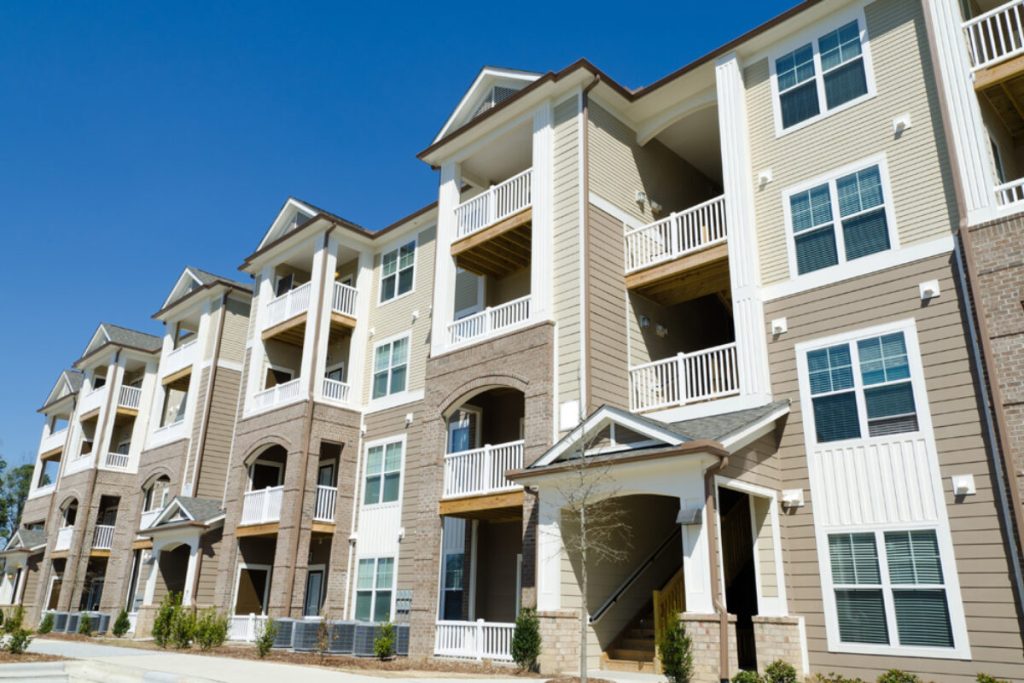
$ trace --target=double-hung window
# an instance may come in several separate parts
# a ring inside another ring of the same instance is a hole
[[[364,493],[364,505],[372,505],[397,501],[399,496],[403,449],[403,442],[397,441],[389,443],[368,447]]]
[[[788,210],[794,256],[795,275],[801,275],[890,249],[890,221],[880,165],[875,164],[853,172],[842,174],[809,188],[793,192],[788,195]]]
[[[405,336],[391,341],[382,343],[374,348],[374,358],[372,398],[376,399],[405,391],[407,384],[408,356],[409,337]]]
[[[774,63],[780,123],[783,130],[812,119],[868,94],[869,87],[859,21],[854,20],[777,58]]]
[[[359,621],[388,622],[391,618],[391,607],[394,577],[394,558],[373,558],[369,559],[360,559],[358,567],[355,618]]]
[[[919,423],[905,335],[902,330],[809,351],[806,355],[809,387],[817,442],[821,443],[918,431]]]
[[[947,592],[936,531],[932,529],[873,531],[831,534],[827,537],[839,640],[843,643],[890,646],[952,648],[954,643]]]
[[[413,240],[383,254],[381,266],[380,303],[385,302],[412,291],[413,285],[415,258],[416,240]]]

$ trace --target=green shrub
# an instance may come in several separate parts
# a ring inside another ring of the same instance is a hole
[[[272,647],[278,631],[278,626],[274,620],[268,617],[262,626],[257,628],[257,633],[255,641],[258,656],[263,659],[270,651]]]
[[[86,614],[81,614],[79,621],[78,634],[90,636],[92,633],[92,619],[90,615]]]
[[[782,660],[775,660],[766,667],[764,677],[765,683],[798,683],[798,678],[796,669],[790,664]]]
[[[7,634],[11,634],[21,629],[24,617],[24,608],[22,605],[18,605],[12,610],[7,617],[3,620],[2,627],[3,632]]]
[[[516,619],[511,645],[511,654],[514,660],[521,670],[535,672],[539,669],[537,662],[541,652],[541,642],[539,620],[535,610],[531,608],[523,608]]]
[[[693,663],[692,642],[685,629],[685,625],[679,620],[678,615],[673,614],[669,618],[668,624],[658,643],[658,649],[664,675],[672,683],[689,683],[693,674]]]
[[[731,679],[731,683],[763,683],[762,677],[755,671],[751,671],[741,670]]]
[[[112,632],[114,636],[120,638],[127,634],[131,627],[130,620],[126,609],[122,609],[116,619],[112,628]]]
[[[322,664],[329,648],[331,639],[330,614],[326,609],[321,612],[321,620],[318,626],[315,650],[319,656]]]
[[[195,640],[201,650],[206,651],[223,645],[227,638],[229,625],[229,618],[225,615],[221,615],[214,607],[204,611],[195,624]]]
[[[9,653],[17,655],[24,653],[32,640],[30,631],[23,628],[18,628],[9,634],[5,648]]]
[[[914,674],[895,669],[891,669],[877,678],[877,683],[921,683],[919,677]]]
[[[380,626],[379,631],[374,641],[374,654],[378,659],[385,660],[392,658],[395,653],[395,634],[393,625],[389,622],[386,622]]]
[[[977,683],[1010,683],[1003,679],[999,679],[984,673],[979,673],[976,678]]]
[[[848,678],[842,675],[831,672],[827,674],[815,674],[812,679],[813,683],[864,683],[866,682],[859,678]]]
[[[154,619],[152,630],[152,634],[155,642],[160,648],[166,648],[171,640],[172,632],[177,613],[180,608],[180,595],[172,592],[165,596]]]
[[[190,609],[177,606],[175,610],[174,618],[172,622],[171,633],[171,641],[175,648],[180,649],[186,649],[190,648],[195,637],[196,629],[196,614]]]
[[[37,630],[37,633],[42,635],[50,633],[52,631],[54,624],[54,616],[52,612],[47,612],[41,622]]]

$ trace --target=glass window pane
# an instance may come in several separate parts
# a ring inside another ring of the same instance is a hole
[[[407,360],[408,342],[407,337],[394,341],[392,345],[393,350],[391,362],[392,367],[405,364]]]
[[[364,500],[364,504],[369,505],[377,504],[380,500],[381,478],[378,474],[377,476],[367,477],[366,482]]]
[[[384,480],[383,493],[381,502],[385,503],[397,501],[399,496],[400,473],[392,473],[384,476]]]
[[[375,349],[374,356],[374,371],[376,372],[387,369],[390,365],[391,349],[390,345],[384,344]]]
[[[398,294],[404,294],[412,290],[414,269],[410,268],[400,272],[398,278],[398,289],[397,287]]]
[[[832,534],[829,538],[830,563],[832,570],[834,584],[860,584],[875,585],[880,584],[881,580],[874,534],[870,533]]]
[[[390,393],[394,394],[400,392],[405,391],[406,385],[406,369],[404,365],[392,371],[390,387]]]
[[[882,589],[841,589],[835,591],[837,614],[841,641],[851,643],[889,644],[889,640]]]
[[[383,461],[383,447],[379,446],[375,446],[369,449],[368,448],[367,463],[367,474],[380,474]]]
[[[373,619],[374,622],[381,623],[390,621],[391,609],[391,591],[377,591]]]
[[[384,472],[391,472],[399,470],[401,466],[401,459],[403,446],[401,442],[397,442],[386,445],[386,454],[384,462]]]
[[[898,332],[892,334],[858,341],[858,352],[860,357],[862,378],[865,385],[875,384],[903,379],[909,379],[910,375],[906,347],[903,333]]]
[[[822,69],[826,71],[859,56],[861,52],[859,29],[857,22],[853,21],[819,39],[819,50],[821,54]]]
[[[414,241],[400,247],[399,268],[404,269],[411,267],[414,263],[415,245]]]
[[[461,589],[463,586],[463,577],[464,555],[460,553],[458,554],[448,554],[445,558],[445,572],[444,587],[447,589]]]
[[[890,249],[890,244],[886,213],[883,208],[842,221],[844,243],[847,261]]]
[[[385,276],[393,275],[397,271],[398,253],[396,250],[385,253],[382,260],[382,271]]]
[[[371,615],[372,591],[358,591],[356,599],[355,619],[359,621],[369,621]]]
[[[798,274],[803,274],[838,264],[838,256],[833,227],[829,226],[822,229],[803,233],[795,236],[796,257]]]
[[[813,81],[788,91],[780,96],[780,105],[783,128],[787,128],[817,115],[820,111],[816,85]]]
[[[378,561],[376,576],[376,586],[378,589],[383,588],[391,589],[393,582],[393,574],[394,558],[380,558]]]
[[[872,387],[865,389],[865,402],[869,419],[914,413],[915,409],[912,386],[910,382],[902,382],[902,383],[877,387]]]
[[[392,275],[382,280],[382,285],[381,300],[384,301],[390,300],[396,296],[395,287],[396,289],[396,276]]]
[[[357,586],[358,589],[369,589],[373,588],[374,567],[374,559],[359,559]]]
[[[913,645],[935,647],[954,647],[945,590],[941,589],[928,590],[893,590],[893,598],[898,632],[901,645]]]
[[[375,374],[373,380],[373,385],[372,398],[376,399],[387,395],[388,383],[388,372],[385,371],[380,373]]]
[[[845,393],[813,398],[813,404],[817,441],[821,443],[861,437],[855,394],[849,391]]]
[[[827,108],[832,109],[866,94],[867,90],[866,78],[863,59],[857,59],[824,75],[824,82]]]
[[[886,548],[891,584],[907,584],[942,585],[943,579],[936,534],[931,530],[904,532],[888,532],[885,535]]]
[[[794,233],[798,233],[813,227],[833,222],[829,189],[827,183],[809,190],[794,195],[790,198],[791,208],[791,215]]]
[[[776,69],[779,90],[784,91],[814,76],[813,46],[809,43],[780,58],[776,62]]]

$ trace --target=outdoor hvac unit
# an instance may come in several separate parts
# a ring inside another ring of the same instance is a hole
[[[54,619],[53,632],[64,632],[66,628],[68,619],[68,613],[62,612],[56,612],[54,615]]]
[[[410,628],[408,624],[399,624],[394,627],[396,643],[395,648],[395,653],[399,656],[408,656],[409,652]]]
[[[331,624],[328,652],[335,654],[346,654],[350,655],[354,653],[355,630],[357,625],[353,622],[335,622]]]
[[[293,619],[285,618],[274,620],[278,628],[272,647],[276,649],[279,648],[292,648],[292,643],[293,629],[295,622]]]
[[[373,624],[360,623],[355,625],[354,648],[353,648],[355,656],[367,657],[375,655],[374,648],[374,644],[379,628],[377,625]]]
[[[320,625],[320,621],[296,621],[293,625],[293,631],[292,646],[295,651],[312,651],[316,649]]]
[[[93,627],[97,633],[102,634],[106,633],[109,630],[111,618],[111,614],[94,614],[92,617]]]
[[[77,633],[79,625],[80,617],[80,613],[72,613],[68,615],[66,627],[66,632],[71,633]]]

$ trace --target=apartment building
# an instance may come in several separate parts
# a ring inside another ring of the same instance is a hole
[[[546,671],[576,669],[581,609],[587,608],[590,667],[654,670],[654,634],[671,612],[680,613],[695,643],[698,680],[714,680],[782,658],[806,673],[835,671],[868,679],[895,667],[938,681],[968,681],[978,673],[1024,679],[1022,640],[1020,346],[1024,325],[1020,269],[1024,206],[1018,171],[1024,8],[947,0],[806,1],[786,13],[646,87],[631,91],[585,60],[548,74],[484,67],[419,158],[439,171],[438,202],[375,232],[296,198],[287,200],[242,266],[253,287],[187,268],[155,317],[167,326],[162,340],[105,325],[50,394],[33,491],[19,532],[8,545],[0,599],[59,612],[131,609],[137,638],[147,635],[156,603],[170,590],[198,608],[213,606],[232,614],[232,638],[247,639],[265,617],[405,625],[409,655],[509,660],[512,623],[522,606],[539,609]],[[582,478],[627,526],[623,562],[589,562],[587,599],[570,507]]]

